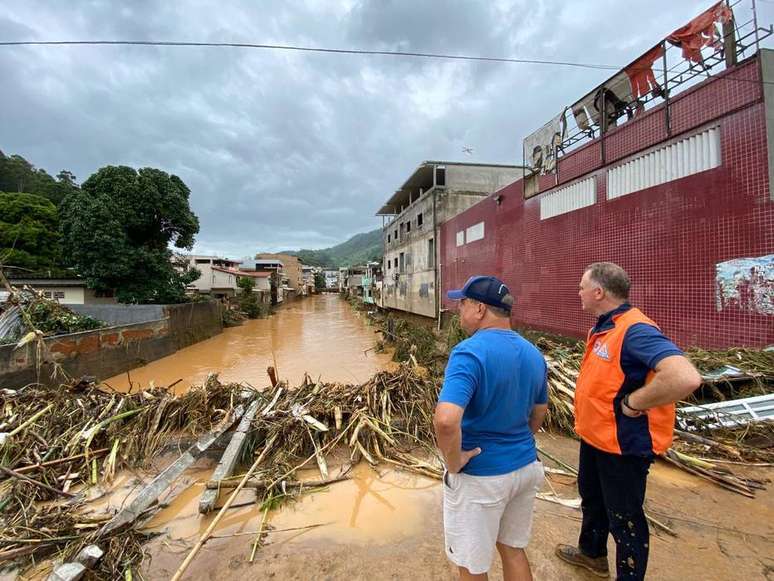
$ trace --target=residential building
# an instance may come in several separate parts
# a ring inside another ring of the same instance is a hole
[[[271,304],[276,305],[283,303],[288,289],[288,278],[284,271],[284,262],[275,258],[267,259],[253,259],[243,260],[240,264],[240,271],[245,272],[256,272],[268,274],[268,279],[270,287],[270,300]]]
[[[9,271],[7,273],[10,284],[17,288],[27,286],[42,293],[44,297],[55,300],[62,304],[110,304],[116,302],[113,292],[96,291],[87,287],[86,281],[73,273],[72,276],[50,276],[46,273],[26,273]]]
[[[686,59],[679,49],[661,41],[668,76],[665,82],[657,72],[661,88],[636,99],[632,118],[622,119],[627,110],[605,110],[607,116],[593,113],[576,116],[577,128],[562,136],[554,171],[538,172],[497,191],[441,226],[440,263],[444,308],[455,309],[455,304],[445,298],[445,290],[459,287],[473,274],[493,274],[505,280],[515,298],[513,324],[582,338],[595,320],[581,311],[576,288],[586,266],[597,261],[612,261],[623,267],[633,280],[630,302],[640,308],[682,347],[721,349],[746,346],[761,348],[774,343],[774,191],[771,186],[774,169],[774,50],[756,50],[759,31],[742,25],[725,36],[723,52],[707,45],[700,55],[702,67]],[[567,111],[567,121],[587,107],[595,100],[585,97]],[[589,94],[601,94],[621,80],[620,72]]]
[[[310,295],[316,293],[315,278],[316,273],[321,272],[321,268],[307,265],[301,265],[303,281],[303,295]]]
[[[442,224],[492,193],[522,177],[525,169],[521,166],[464,163],[437,161],[425,161],[412,173],[401,187],[390,197],[377,214],[385,218],[383,229],[383,284],[381,300],[384,307],[406,311],[430,317],[437,317],[438,301],[438,252],[436,243]]]
[[[255,257],[256,261],[271,260],[275,260],[281,262],[283,271],[287,277],[288,287],[298,293],[303,286],[303,274],[301,262],[297,257],[287,254],[258,253]]]
[[[348,285],[348,275],[349,269],[346,267],[340,267],[338,271],[338,289],[341,294],[347,291]]]
[[[366,266],[354,266],[342,269],[344,272],[341,278],[343,282],[342,290],[347,297],[364,297],[364,280],[366,272]]]
[[[333,291],[339,289],[339,270],[334,270],[327,269],[322,271],[323,275],[325,279],[325,289]]]
[[[365,271],[362,278],[363,294],[363,302],[369,304],[379,304],[381,307],[381,296],[380,292],[382,287],[382,262],[368,262],[365,267]]]
[[[196,268],[201,272],[201,276],[187,287],[189,292],[209,295],[215,298],[233,297],[237,292],[237,271],[240,263],[239,261],[211,255],[192,255],[183,257],[188,261],[189,266]]]
[[[272,273],[267,271],[244,271],[240,270],[236,272],[237,280],[244,278],[251,278],[254,282],[253,292],[259,295],[259,302],[264,303],[271,303],[272,291],[271,279]]]

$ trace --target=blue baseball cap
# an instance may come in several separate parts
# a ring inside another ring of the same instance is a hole
[[[508,288],[502,281],[495,277],[491,276],[471,276],[462,289],[456,290],[451,290],[447,292],[447,298],[454,300],[460,300],[464,298],[472,299],[488,305],[510,311],[512,307],[512,298],[510,302],[503,302],[503,299],[511,293]]]

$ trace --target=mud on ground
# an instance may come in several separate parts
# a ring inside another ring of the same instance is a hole
[[[244,534],[258,530],[262,514],[253,506],[231,510],[215,538],[209,541],[186,573],[185,579],[239,580],[250,579],[326,579],[330,580],[455,579],[455,569],[445,559],[442,537],[441,485],[437,482],[379,467],[376,472],[361,464],[352,480],[331,486],[328,491],[312,494],[272,515],[269,522],[277,530],[327,522],[318,528],[271,533],[251,564],[249,560],[254,535]],[[652,516],[669,525],[680,536],[676,538],[652,531],[649,578],[664,580],[774,579],[774,482],[752,500],[722,489],[658,461],[651,470],[646,505]],[[199,482],[150,523],[155,530],[166,532],[148,545],[149,556],[143,572],[147,579],[169,578],[210,521],[195,514],[198,493],[211,468],[202,466],[187,475],[188,482]],[[528,553],[536,580],[597,579],[554,558],[554,545],[575,542],[580,523],[580,511],[537,500],[532,541]],[[540,447],[572,465],[577,465],[577,443],[568,438],[540,435]],[[554,476],[551,483],[561,497],[576,498],[575,482],[563,476]],[[766,479],[774,474],[771,468],[745,469],[751,476]],[[502,579],[500,566],[496,562],[489,578]],[[611,563],[615,548],[610,540]]]

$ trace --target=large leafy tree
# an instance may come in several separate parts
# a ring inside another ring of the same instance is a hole
[[[58,214],[56,206],[44,197],[27,193],[0,193],[0,264],[37,270],[53,266],[58,261],[59,252]]]
[[[185,286],[197,278],[200,272],[174,263],[171,246],[180,249],[191,249],[200,224],[189,206],[190,190],[179,177],[151,168],[135,169],[124,166],[106,166],[91,176],[78,189],[73,191],[64,199],[60,210],[64,258],[81,274],[86,277],[90,287],[100,290],[115,290],[118,301],[136,303],[163,303],[184,301]]]

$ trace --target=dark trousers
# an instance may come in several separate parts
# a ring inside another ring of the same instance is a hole
[[[616,546],[616,561],[617,579],[644,579],[647,566],[649,543],[649,531],[643,508],[647,476],[652,459],[633,456],[620,455],[604,452],[581,441],[580,452],[578,486],[582,502],[582,524],[578,547],[586,555],[593,558],[607,556],[607,535],[612,533]]]

